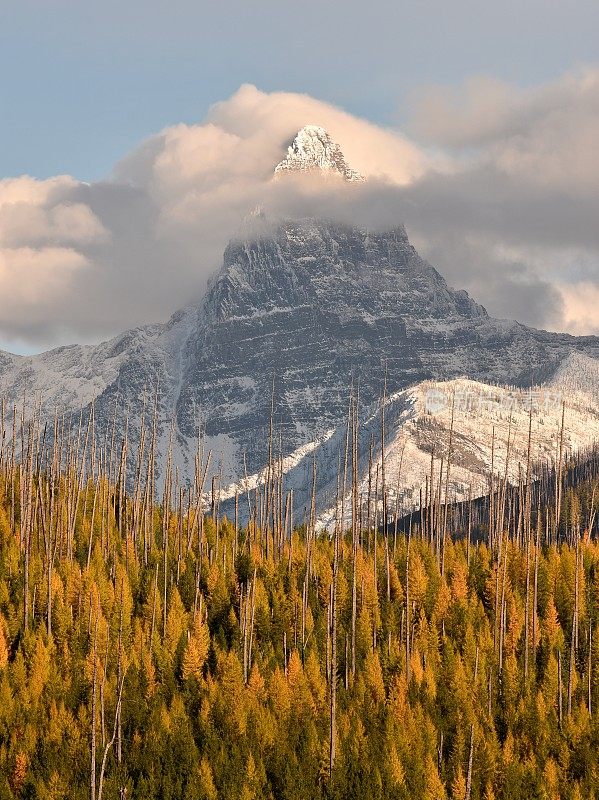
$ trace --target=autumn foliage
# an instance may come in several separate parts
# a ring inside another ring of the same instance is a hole
[[[498,531],[490,545],[483,526],[467,540],[459,530],[449,530],[442,554],[416,525],[395,532],[339,530],[334,538],[302,526],[289,532],[256,525],[237,526],[216,512],[196,514],[191,503],[165,501],[136,506],[119,485],[100,476],[81,482],[77,472],[28,470],[5,462],[0,475],[0,799],[17,798],[168,798],[174,800],[345,798],[451,800],[599,797],[599,634],[599,543],[582,532],[591,507],[591,481],[570,489],[561,511],[568,537],[546,540],[543,510],[532,526]],[[334,716],[335,759],[331,770],[331,712]],[[333,683],[337,694],[333,713],[330,700]]]

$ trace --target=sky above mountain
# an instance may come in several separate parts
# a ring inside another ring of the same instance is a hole
[[[0,132],[0,346],[25,352],[73,340],[93,341],[133,325],[165,319],[175,308],[200,297],[227,241],[257,203],[278,214],[322,213],[367,226],[404,222],[413,241],[454,286],[467,288],[491,313],[540,326],[580,333],[599,331],[599,164],[595,153],[599,130],[599,77],[596,32],[599,27],[599,8],[595,2],[552,3],[545,0],[495,4],[426,2],[402,4],[313,3],[195,4],[187,2],[75,2],[71,0],[7,0],[0,4],[0,100],[3,116]],[[359,187],[271,182],[271,174],[297,130],[307,123],[325,126],[340,145],[350,166],[369,178]]]

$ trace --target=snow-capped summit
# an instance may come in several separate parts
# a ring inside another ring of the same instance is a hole
[[[335,142],[324,128],[316,125],[307,125],[299,130],[288,150],[287,155],[275,168],[275,174],[286,172],[312,172],[317,170],[329,175],[331,174],[340,176],[349,181],[364,181],[363,176],[355,170],[349,167],[340,146]]]

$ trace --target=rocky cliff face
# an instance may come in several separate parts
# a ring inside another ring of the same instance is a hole
[[[202,303],[176,313],[167,324],[143,327],[96,346],[62,348],[38,356],[20,357],[0,353],[0,393],[9,405],[22,403],[25,392],[30,411],[41,401],[45,416],[52,416],[57,408],[77,416],[82,407],[86,415],[93,401],[98,438],[129,421],[130,444],[134,447],[143,417],[147,424],[156,398],[158,446],[163,459],[172,430],[176,463],[183,477],[192,477],[199,427],[204,430],[206,447],[211,448],[216,471],[220,463],[224,482],[241,475],[244,453],[248,471],[257,471],[265,461],[273,384],[276,432],[285,453],[290,453],[338,426],[345,417],[350,384],[358,386],[365,415],[379,399],[386,372],[389,395],[425,380],[444,380],[463,376],[491,383],[526,385],[536,382],[535,372],[549,363],[558,363],[573,351],[599,357],[599,340],[533,330],[515,322],[495,320],[463,291],[452,290],[437,271],[417,255],[403,228],[376,233],[323,220],[264,221],[227,247],[222,265]],[[321,166],[324,157],[346,178],[348,167],[317,133],[322,152],[311,137],[311,150],[302,138],[290,149],[283,172],[298,159]]]
[[[289,147],[286,157],[275,167],[275,176],[290,172],[311,172],[317,170],[326,175],[333,175],[341,177],[349,181],[361,181],[365,180],[359,173],[348,165],[339,145],[334,142],[326,130],[319,126],[313,125],[307,125],[300,130]]]
[[[208,436],[226,436],[236,451],[246,450],[250,468],[256,468],[264,457],[273,381],[275,398],[275,420],[283,439],[284,452],[289,452],[336,426],[345,414],[350,384],[359,385],[363,408],[367,409],[380,398],[385,373],[390,394],[426,379],[448,379],[464,375],[487,382],[527,385],[529,368],[560,360],[573,349],[599,355],[599,341],[535,331],[513,322],[494,320],[464,292],[451,290],[440,275],[415,252],[402,228],[378,234],[321,221],[283,222],[266,235],[230,244],[225,254],[224,266],[206,299],[196,335],[190,336],[177,412],[179,429],[190,436],[194,409],[202,408]]]

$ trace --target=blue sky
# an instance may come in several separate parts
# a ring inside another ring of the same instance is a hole
[[[262,89],[303,92],[337,104],[351,112],[385,124],[401,124],[406,118],[413,93],[426,83],[459,84],[470,75],[485,74],[524,86],[551,80],[571,68],[598,60],[599,4],[595,1],[505,0],[501,2],[418,0],[406,2],[260,2],[206,2],[139,0],[0,0],[0,176],[72,174],[85,181],[107,176],[115,162],[147,136],[172,123],[201,120],[210,104],[229,96],[241,83],[252,82]]]

